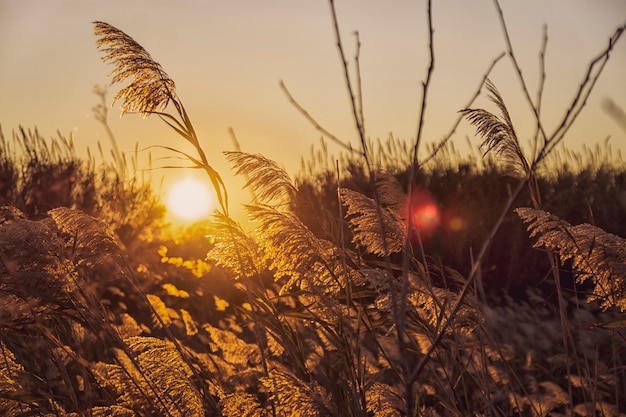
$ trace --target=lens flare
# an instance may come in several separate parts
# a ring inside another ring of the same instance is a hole
[[[465,227],[465,223],[461,217],[456,215],[452,216],[448,219],[447,224],[448,229],[452,232],[458,232],[464,229]]]
[[[410,221],[412,231],[419,232],[420,238],[423,240],[430,238],[438,228],[441,222],[441,212],[435,200],[429,192],[424,190],[419,189],[412,192],[411,196],[407,200],[407,209],[408,213],[407,217]]]

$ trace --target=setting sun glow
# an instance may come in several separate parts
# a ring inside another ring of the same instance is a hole
[[[181,219],[190,220],[196,220],[208,214],[213,205],[213,200],[210,192],[206,185],[201,182],[191,178],[187,178],[173,185],[168,194],[166,202],[168,210]]]

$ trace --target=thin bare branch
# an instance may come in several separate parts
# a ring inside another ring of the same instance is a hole
[[[518,76],[522,90],[529,105],[534,114],[538,129],[540,131],[543,138],[547,138],[547,136],[541,122],[539,111],[537,106],[533,101],[531,97],[520,67],[515,56],[512,44],[506,23],[503,12],[500,5],[499,0],[493,0],[498,13],[498,15],[505,40],[507,48],[507,52]]]
[[[412,158],[407,195],[411,197],[416,174],[418,169],[418,151],[422,136],[428,92],[435,62],[434,55],[434,33],[432,21],[432,1],[428,0],[427,7],[428,32],[429,50],[429,63],[425,80],[422,84],[422,99],[418,119],[418,123]],[[408,276],[410,258],[405,255],[403,261],[402,283],[398,316],[396,321],[398,345],[402,352],[405,348],[406,316],[407,302],[410,285]],[[403,380],[406,408],[406,412],[409,416],[415,414],[415,395],[413,387],[415,380],[410,374],[409,363],[403,363],[404,369],[404,376]],[[411,243],[408,237],[413,229],[412,220],[412,216],[407,216],[407,237],[405,241],[405,254],[409,253]],[[418,230],[419,243],[422,254],[424,253],[420,235]]]
[[[536,101],[537,115],[540,116],[546,77],[545,64],[545,58],[548,41],[548,30],[547,25],[544,25],[543,32],[542,43],[539,55],[540,76],[537,91]],[[541,128],[541,124],[539,118],[536,119],[536,129],[534,135],[532,157],[532,161],[536,158],[538,150],[538,146],[540,138]],[[546,136],[542,136],[545,145]]]
[[[420,165],[424,165],[434,158],[440,150],[444,148],[448,142],[452,137],[465,115],[460,114],[447,134],[435,145],[433,150],[429,156],[420,161]],[[482,77],[478,87],[473,95],[464,107],[465,108],[469,108],[473,104],[480,94],[485,83],[495,66],[505,55],[504,51],[494,59],[487,70]]]
[[[428,27],[429,31],[428,35],[429,43],[429,65],[427,71],[425,82],[422,82],[422,100],[419,113],[417,129],[413,152],[413,165],[418,167],[418,149],[421,141],[423,128],[425,117],[425,112],[427,101],[428,91],[435,63],[434,54],[434,32],[432,22],[432,0],[429,0],[427,4]]]
[[[340,56],[345,79],[351,103],[352,110],[355,123],[363,149],[366,155],[368,153],[364,126],[361,119],[359,118],[359,114],[355,96],[348,70],[348,63],[346,59],[341,38],[336,11],[334,4],[334,0],[330,0],[331,12],[336,39],[336,43]]]
[[[363,103],[362,84],[360,68],[360,50],[361,44],[358,30],[354,32],[356,40],[355,65],[356,69],[357,85],[357,93],[358,113],[360,120],[360,124],[364,127],[364,112]]]
[[[573,99],[560,124],[548,139],[546,145],[537,158],[535,165],[542,160],[559,144],[582,110],[585,106],[589,96],[610,57],[610,53],[626,28],[626,22],[618,27],[609,40],[607,47],[591,61],[577,92]]]
[[[283,91],[286,95],[289,101],[316,129],[325,135],[333,142],[351,153],[355,153],[360,154],[358,150],[353,148],[350,143],[344,142],[337,137],[322,126],[295,100],[282,80],[280,82],[280,86]]]

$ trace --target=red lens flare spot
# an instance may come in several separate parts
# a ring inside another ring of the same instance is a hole
[[[464,229],[465,227],[465,223],[461,217],[457,216],[452,216],[448,221],[448,227],[450,231],[454,232],[458,232]]]
[[[419,232],[421,239],[427,239],[432,236],[441,223],[441,215],[440,210],[436,202],[429,192],[422,190],[415,190],[408,199],[408,215],[407,217],[410,221],[412,231]]]

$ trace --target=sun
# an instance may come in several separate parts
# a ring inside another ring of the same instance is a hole
[[[210,210],[213,206],[213,199],[209,190],[205,184],[192,178],[187,178],[176,183],[172,186],[167,195],[167,199],[166,203],[168,210],[178,217],[185,220],[197,220],[204,216],[208,215]]]

